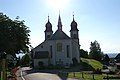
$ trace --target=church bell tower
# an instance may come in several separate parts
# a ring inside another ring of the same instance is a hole
[[[79,31],[77,27],[77,24],[74,19],[74,14],[73,16],[73,22],[72,20],[71,24],[70,37],[78,43],[79,43]]]
[[[48,21],[45,26],[46,28],[45,32],[44,30],[45,34],[45,40],[46,40],[51,37],[51,36],[53,33],[52,29],[52,25],[49,20],[49,15],[48,17]]]

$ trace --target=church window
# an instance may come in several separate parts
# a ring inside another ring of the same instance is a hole
[[[51,55],[50,55],[52,59],[52,47],[51,45],[50,48],[50,53]]]
[[[62,43],[57,43],[57,50],[58,52],[62,52]]]
[[[51,37],[49,36],[51,35],[47,35],[47,38]]]
[[[43,46],[40,47],[43,48]]]
[[[68,45],[66,46],[67,52],[67,57],[70,57],[70,54],[69,56],[70,52],[70,46]]]
[[[77,37],[75,33],[74,36],[75,40]]]

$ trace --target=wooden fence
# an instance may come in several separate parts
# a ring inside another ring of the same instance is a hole
[[[84,71],[82,72],[62,72],[58,73],[64,76],[65,75],[66,76],[67,75],[69,77],[78,78],[79,79],[80,78],[94,80],[109,80],[120,79],[120,76],[110,75],[106,73],[102,74],[96,74],[91,71]]]

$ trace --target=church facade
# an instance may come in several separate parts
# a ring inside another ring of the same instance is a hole
[[[65,33],[62,29],[62,24],[60,14],[58,20],[58,26],[57,24],[58,29],[53,34],[52,25],[49,20],[49,16],[48,19],[48,21],[45,26],[46,28],[44,32],[45,32],[45,40],[40,44],[33,49],[32,48],[33,59],[33,63],[34,67],[39,67],[39,63],[42,62],[44,66],[48,66],[50,64],[54,65],[69,66],[72,64],[73,64],[73,59],[76,59],[79,64],[80,60],[80,54],[79,50],[80,52],[79,36],[79,31],[77,27],[77,24],[74,19],[74,15],[73,17],[73,21],[71,23],[70,37],[66,34]]]

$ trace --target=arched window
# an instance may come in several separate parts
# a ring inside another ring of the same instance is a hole
[[[52,59],[52,45],[50,47],[50,53],[51,55],[50,55]]]
[[[49,36],[51,35],[47,35],[47,38],[51,37]]]
[[[57,43],[57,50],[58,52],[62,52],[62,43]]]
[[[68,45],[66,46],[67,52],[67,56],[69,59],[70,55],[70,46]]]
[[[74,33],[74,39],[78,38],[77,37],[76,33],[75,35]]]

